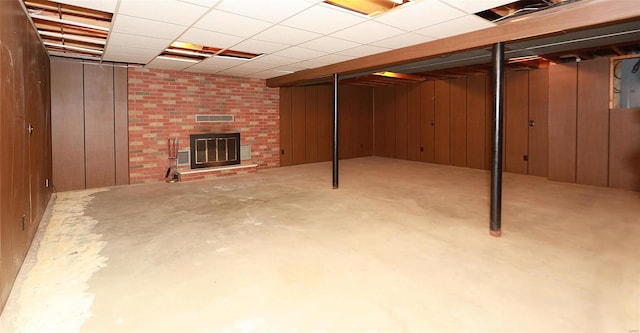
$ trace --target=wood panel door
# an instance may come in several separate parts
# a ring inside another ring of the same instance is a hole
[[[495,121],[495,108],[494,101],[495,97],[494,84],[494,78],[488,75],[486,85],[486,129],[485,127],[486,133],[485,135],[487,139],[485,149],[485,169],[489,170],[491,168],[492,160],[492,148],[494,137],[493,129],[493,125]]]
[[[420,92],[420,84],[412,84],[407,86],[408,92],[407,126],[407,156],[408,160],[419,161],[421,160],[421,153],[420,149],[421,145],[421,137],[420,133],[421,119],[420,105],[421,101]]]
[[[383,98],[382,103],[382,107],[384,111],[384,140],[383,144],[385,157],[394,158],[396,155],[395,149],[396,149],[396,124],[395,107],[396,109],[395,100],[395,86],[388,86],[383,88],[382,87]]]
[[[52,154],[52,182],[55,191],[63,191],[85,189],[85,165],[84,112],[83,63],[68,61],[63,59],[53,58],[51,62],[51,116]]]
[[[486,85],[487,75],[475,75],[467,77],[467,139],[466,148],[467,162],[466,166],[472,168],[481,169],[485,168],[486,130]]]
[[[373,151],[375,156],[384,156],[385,130],[385,114],[383,106],[384,100],[384,95],[383,88],[379,87],[375,87],[373,91],[373,105],[374,111],[373,109],[374,125],[373,123],[374,131],[374,142]]]
[[[0,309],[9,295],[10,289],[26,254],[29,238],[24,225],[30,221],[28,159],[28,142],[26,100],[25,89],[28,82],[29,62],[25,58],[28,53],[27,32],[30,27],[18,1],[1,1],[0,8],[3,19],[0,23],[0,40],[2,44],[0,51],[0,67],[3,75],[0,96],[2,105],[0,123],[0,171],[2,175],[2,183],[0,189],[0,201],[3,205],[0,211]]]
[[[640,145],[637,144],[640,142],[640,109],[613,109],[610,113],[610,132],[609,171],[609,186],[615,188],[640,191]]]
[[[547,177],[548,149],[548,96],[549,92],[548,88],[549,78],[547,68],[530,70],[529,75],[529,118],[531,125],[528,132],[529,138],[529,152],[528,171],[529,175]]]
[[[421,151],[421,155],[420,160],[424,162],[435,163],[435,81],[428,81],[422,83],[420,86],[420,111]]]
[[[465,167],[467,164],[467,103],[467,77],[450,80],[450,165]]]
[[[395,91],[395,115],[396,123],[395,158],[406,160],[408,155],[407,151],[408,147],[407,135],[408,127],[408,85],[397,85]]]
[[[356,87],[355,88],[356,95],[352,96],[354,111],[352,125],[353,130],[351,134],[352,150],[354,153],[354,157],[360,157],[369,156],[372,154],[373,136],[373,101],[372,88],[368,87]]]
[[[30,202],[30,218],[27,229],[30,240],[35,233],[39,222],[43,216],[52,191],[46,185],[46,180],[51,178],[50,141],[50,109],[49,60],[46,52],[43,48],[37,34],[26,21],[28,34],[28,41],[29,45],[25,59],[28,64],[27,69],[27,74],[25,78],[26,94],[27,122],[32,125],[33,131],[28,137],[29,192]]]
[[[504,112],[505,116],[505,171],[514,173],[527,174],[528,170],[528,90],[528,71],[515,71],[506,73],[505,106]]]
[[[283,87],[278,91],[280,92],[279,103],[279,120],[280,142],[280,166],[287,166],[292,165],[292,109],[291,100],[292,88],[287,87]]]
[[[373,133],[373,114],[374,110],[373,99],[373,88],[367,87],[365,91],[365,112],[363,122],[366,128],[362,135],[363,135],[364,149],[364,156],[373,156],[373,142],[374,138]]]
[[[318,161],[328,161],[332,160],[333,126],[333,96],[332,87],[329,85],[319,85],[318,88]]]
[[[351,94],[353,94],[353,87],[351,86],[343,85],[339,87],[338,101],[339,107],[338,105],[339,114],[338,112],[339,124],[339,159],[347,159],[352,157],[351,126],[351,119],[353,111]]]
[[[129,184],[129,164],[128,131],[128,72],[127,68],[121,67],[114,67],[114,95],[115,147],[115,155],[116,185],[124,185]]]
[[[318,161],[318,91],[317,86],[309,86],[305,88],[305,161],[307,163],[314,163]]]
[[[549,120],[548,179],[556,181],[575,183],[576,179],[576,145],[577,129],[576,125],[577,119],[576,109],[577,91],[577,63],[566,63],[564,64],[556,64],[549,67]]]
[[[450,164],[450,95],[449,80],[439,80],[435,82],[435,114],[434,151],[434,159],[435,163],[444,164]]]
[[[87,63],[84,67],[84,116],[85,124],[84,128],[85,146],[85,166],[86,188],[95,188],[111,186],[115,185],[115,136],[114,109],[113,66],[99,66]]]
[[[306,159],[306,143],[305,141],[306,137],[305,133],[306,127],[305,113],[306,101],[306,92],[305,87],[293,87],[291,91],[292,94],[291,99],[292,110],[291,108],[292,126],[292,164],[296,165],[299,164],[304,164]]]
[[[604,58],[579,62],[577,76],[577,135],[576,168],[576,182],[580,184],[605,187],[608,185],[609,116],[609,85],[604,83],[609,82],[609,58]]]

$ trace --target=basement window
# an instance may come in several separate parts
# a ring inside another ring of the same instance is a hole
[[[617,109],[640,108],[640,55],[636,54],[632,55],[611,58],[611,75],[610,108]]]
[[[164,59],[197,63],[207,58],[214,57],[223,57],[244,60],[250,60],[261,55],[262,54],[257,54],[232,50],[228,49],[222,49],[179,41],[171,44],[158,58]]]
[[[371,17],[378,15],[411,2],[411,0],[359,0],[361,1],[353,0],[324,0],[323,2],[327,4],[348,10],[353,12]]]

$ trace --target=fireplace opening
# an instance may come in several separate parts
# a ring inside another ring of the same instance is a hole
[[[191,166],[192,169],[236,164],[240,164],[240,133],[207,133],[203,134],[190,134],[190,144]]]

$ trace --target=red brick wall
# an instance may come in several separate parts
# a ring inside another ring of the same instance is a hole
[[[259,169],[279,166],[279,89],[268,88],[263,80],[153,69],[130,68],[128,73],[129,151],[130,180],[131,184],[163,181],[168,165],[167,138],[177,136],[180,143],[179,150],[188,149],[189,143],[189,134],[212,132],[241,132],[241,145],[251,145],[251,162],[257,164]],[[219,124],[207,123],[195,123],[195,114],[233,114],[236,122]]]

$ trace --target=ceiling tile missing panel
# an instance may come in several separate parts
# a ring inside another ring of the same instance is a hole
[[[415,31],[417,33],[438,39],[483,29],[495,26],[496,24],[474,15],[468,15],[452,20],[431,26]]]
[[[493,22],[498,22],[503,20],[533,13],[570,3],[579,1],[581,0],[519,0],[498,6],[476,13],[480,17]]]
[[[45,46],[49,52],[54,51],[59,54],[61,53],[71,57],[76,56],[82,56],[82,58],[91,58],[100,59],[103,53],[111,26],[112,13],[42,0],[28,0],[23,1],[31,19],[36,27]]]

